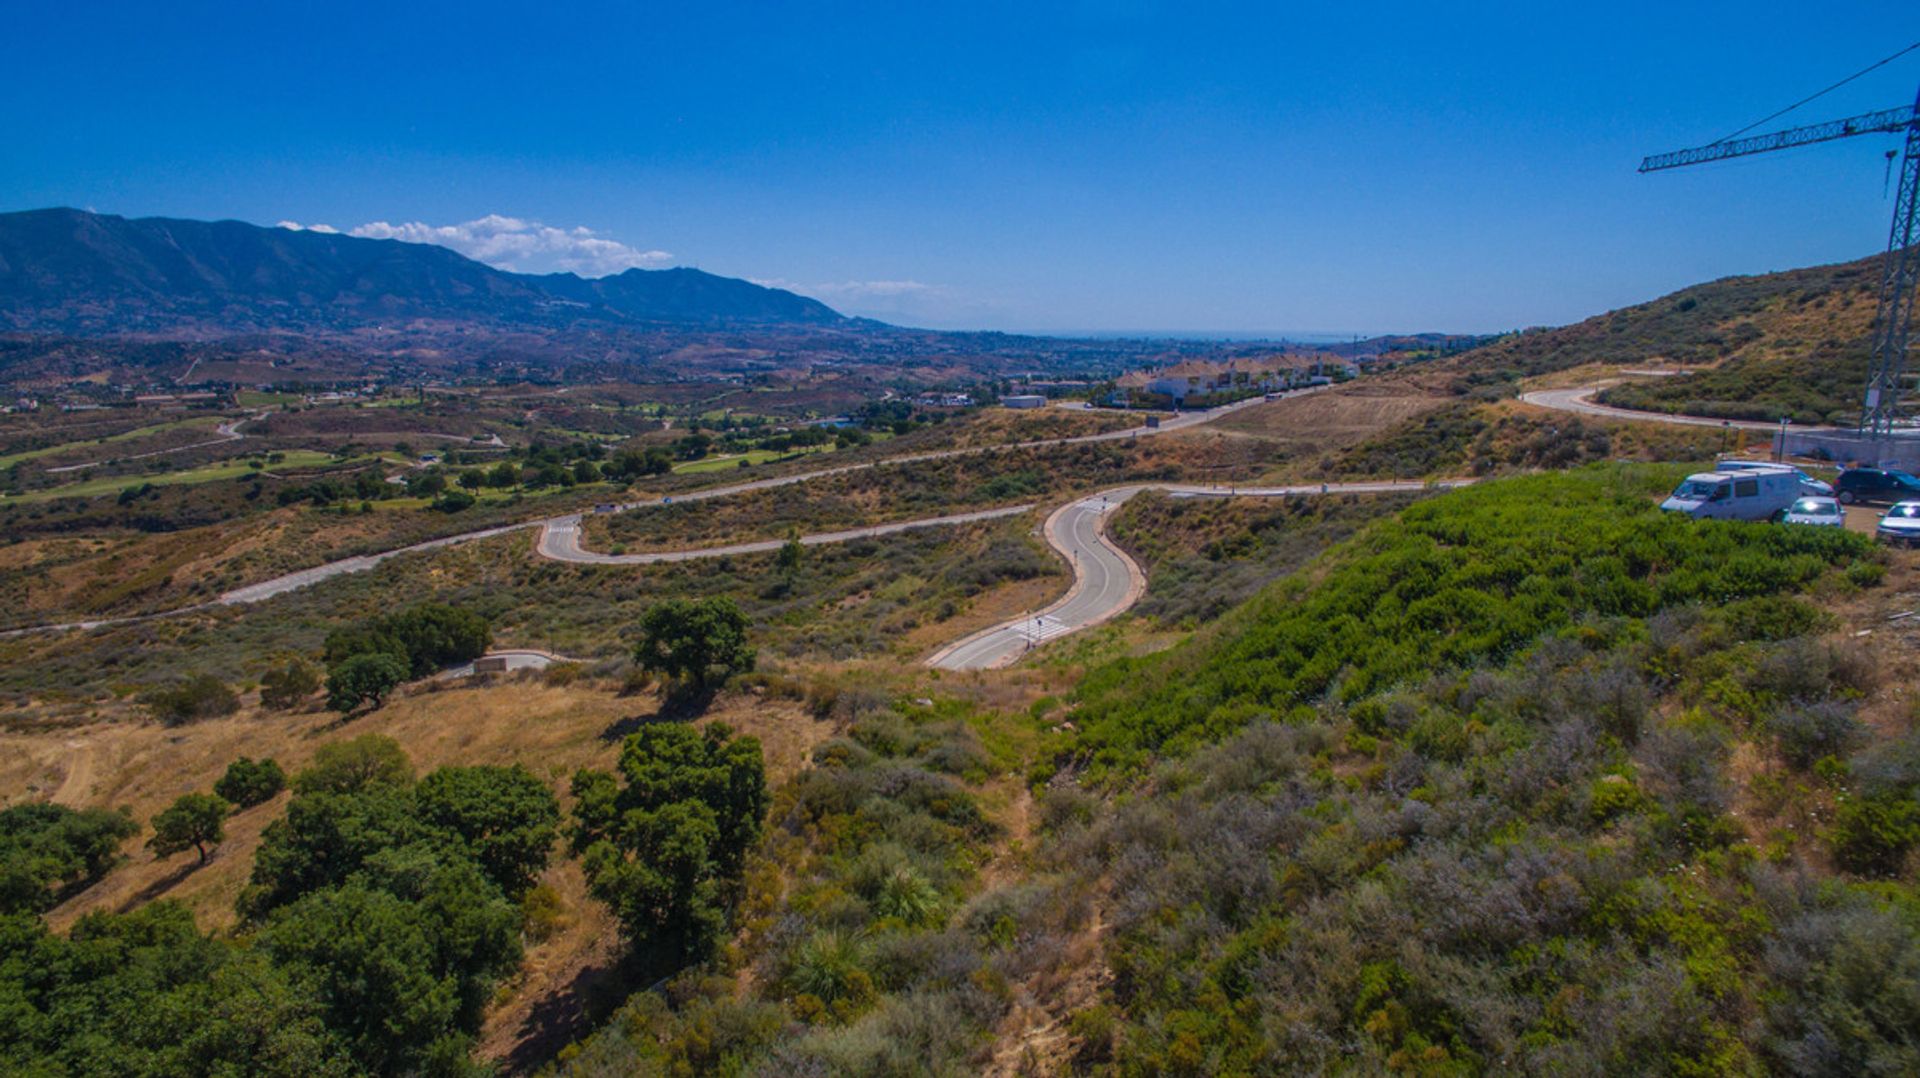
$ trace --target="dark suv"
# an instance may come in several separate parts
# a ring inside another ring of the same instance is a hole
[[[1891,502],[1910,499],[1920,499],[1920,479],[1903,471],[1866,468],[1854,468],[1842,472],[1834,483],[1835,495],[1841,503],[1850,504],[1878,501]]]

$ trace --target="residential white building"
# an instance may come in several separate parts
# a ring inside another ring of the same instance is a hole
[[[1120,387],[1169,398],[1178,407],[1190,397],[1210,397],[1218,394],[1264,392],[1276,392],[1312,384],[1316,377],[1324,374],[1329,363],[1338,365],[1340,361],[1305,355],[1278,355],[1270,357],[1214,362],[1189,360],[1155,371],[1135,372],[1122,377],[1117,383]]]

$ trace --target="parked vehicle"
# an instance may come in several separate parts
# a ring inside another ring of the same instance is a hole
[[[1787,470],[1797,476],[1801,484],[1801,493],[1811,496],[1831,496],[1835,491],[1831,484],[1816,478],[1796,466],[1777,462],[1732,460],[1719,462],[1714,469],[1719,472],[1744,471]]]
[[[1898,502],[1892,506],[1882,516],[1876,527],[1876,535],[1881,541],[1910,547],[1920,543],[1920,500]]]
[[[1837,498],[1844,504],[1882,501],[1893,502],[1909,499],[1920,499],[1920,479],[1901,470],[1869,468],[1853,468],[1842,472],[1834,485]]]
[[[1759,521],[1783,518],[1787,509],[1800,497],[1798,478],[1788,471],[1716,472],[1691,474],[1660,507],[1665,510],[1684,513],[1697,519],[1719,519]]]
[[[1830,497],[1801,497],[1790,506],[1783,518],[1784,523],[1817,526],[1844,527],[1844,512],[1837,501]]]

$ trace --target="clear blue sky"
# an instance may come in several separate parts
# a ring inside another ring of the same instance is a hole
[[[1884,246],[1890,206],[1881,189],[1888,135],[1649,177],[1633,172],[1641,154],[1709,142],[1920,37],[1920,17],[1910,3],[1606,4],[734,4],[66,3],[9,4],[0,24],[0,209],[69,204],[111,213],[314,223],[454,226],[494,214],[592,233],[638,252],[633,264],[679,264],[795,286],[846,310],[922,325],[1043,330],[1333,331],[1488,330],[1567,322],[1707,278],[1860,257]],[[1920,70],[1919,52],[1781,122],[1804,122],[1912,101]],[[552,253],[538,242],[511,264],[540,269]]]

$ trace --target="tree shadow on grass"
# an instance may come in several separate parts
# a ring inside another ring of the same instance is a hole
[[[168,873],[150,882],[125,900],[119,907],[117,912],[125,914],[152,901],[182,882],[203,865],[196,857],[189,857]]]
[[[600,733],[602,741],[616,741],[636,732],[641,728],[652,724],[690,722],[704,715],[713,702],[715,692],[709,688],[699,688],[676,684],[668,688],[658,709],[654,713],[629,716],[613,722]]]
[[[638,986],[626,962],[616,959],[584,965],[558,990],[536,1001],[517,1029],[513,1046],[499,1061],[502,1074],[529,1074],[553,1059],[560,1050],[600,1026]]]

